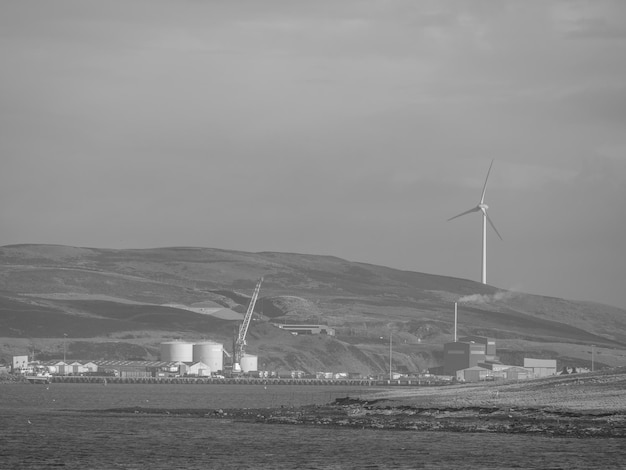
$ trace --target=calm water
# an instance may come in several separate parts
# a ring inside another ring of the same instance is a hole
[[[322,403],[346,396],[364,396],[373,390],[326,387],[199,385],[127,385],[55,384],[49,385],[0,385],[0,469],[19,469],[70,468],[75,469],[308,469],[511,468],[626,468],[626,441],[617,439],[572,439],[517,435],[473,434],[346,429],[305,426],[249,424],[195,417],[109,414],[103,416],[75,410],[101,409],[131,406],[167,408],[204,408],[257,407]]]

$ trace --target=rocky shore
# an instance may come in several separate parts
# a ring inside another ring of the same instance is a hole
[[[607,372],[501,384],[473,384],[424,389],[386,390],[364,399],[346,397],[326,405],[253,409],[220,409],[216,410],[184,409],[169,410],[149,408],[111,409],[105,411],[195,416],[207,419],[222,419],[270,424],[346,427],[361,429],[387,429],[411,431],[436,431],[535,434],[550,436],[582,438],[626,438],[626,368]]]
[[[375,403],[359,400],[344,399],[330,405],[320,406],[307,406],[294,409],[238,410],[215,410],[210,418],[242,420],[257,422],[280,424],[330,426],[421,431],[527,433],[574,437],[626,437],[626,415],[622,413],[578,412],[525,408],[494,407],[428,408],[418,408],[410,406],[390,407],[378,407]]]
[[[417,431],[475,432],[532,434],[566,437],[626,438],[626,414],[611,412],[587,412],[565,411],[531,408],[491,407],[425,408],[409,406],[381,407],[377,404],[367,401],[347,398],[338,400],[333,404],[295,407],[252,409],[221,409],[215,410],[138,408],[108,409],[106,412],[190,416],[208,419],[228,420],[281,425],[308,425],[365,429],[377,429]]]

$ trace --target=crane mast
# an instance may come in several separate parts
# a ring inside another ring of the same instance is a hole
[[[260,289],[261,285],[263,281],[263,277],[261,277],[256,286],[248,307],[246,314],[240,326],[237,337],[235,341],[233,355],[233,372],[241,372],[241,361],[245,353],[246,337],[249,326]]]

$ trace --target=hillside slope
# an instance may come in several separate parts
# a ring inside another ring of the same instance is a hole
[[[137,346],[144,355],[158,356],[158,342],[178,337],[187,340],[214,339],[230,349],[236,321],[201,314],[184,308],[194,306],[220,307],[244,313],[257,279],[265,277],[250,332],[248,351],[260,354],[259,363],[279,369],[327,370],[378,373],[388,370],[389,334],[393,332],[393,364],[415,370],[438,364],[444,342],[452,340],[454,302],[459,300],[459,334],[481,334],[496,337],[499,354],[506,360],[519,361],[521,356],[558,357],[563,364],[589,365],[591,345],[595,346],[596,364],[622,365],[626,358],[626,311],[607,306],[507,291],[467,280],[405,271],[343,260],[335,257],[284,253],[250,253],[204,248],[165,248],[138,250],[119,250],[43,245],[13,245],[0,248],[0,337],[4,339],[1,354],[5,356],[29,349],[41,350],[41,355],[58,357],[63,337],[67,333],[70,355],[74,344],[81,343],[80,354],[86,354],[84,344],[100,344],[96,354],[106,355],[105,343],[114,351],[123,342]],[[336,328],[337,337],[295,337],[269,323],[324,323]]]

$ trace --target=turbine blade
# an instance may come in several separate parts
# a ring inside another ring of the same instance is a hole
[[[486,217],[489,223],[496,233],[501,240],[503,240],[500,234],[496,228],[494,224],[491,219],[487,213],[486,211],[485,213]]]
[[[477,207],[475,207],[471,209],[457,215],[446,220],[449,221],[470,213],[479,211],[481,209]]]
[[[485,181],[481,197],[480,204],[483,204],[484,202],[485,195],[488,178],[494,161],[492,158],[492,161],[488,170],[488,172]]]

